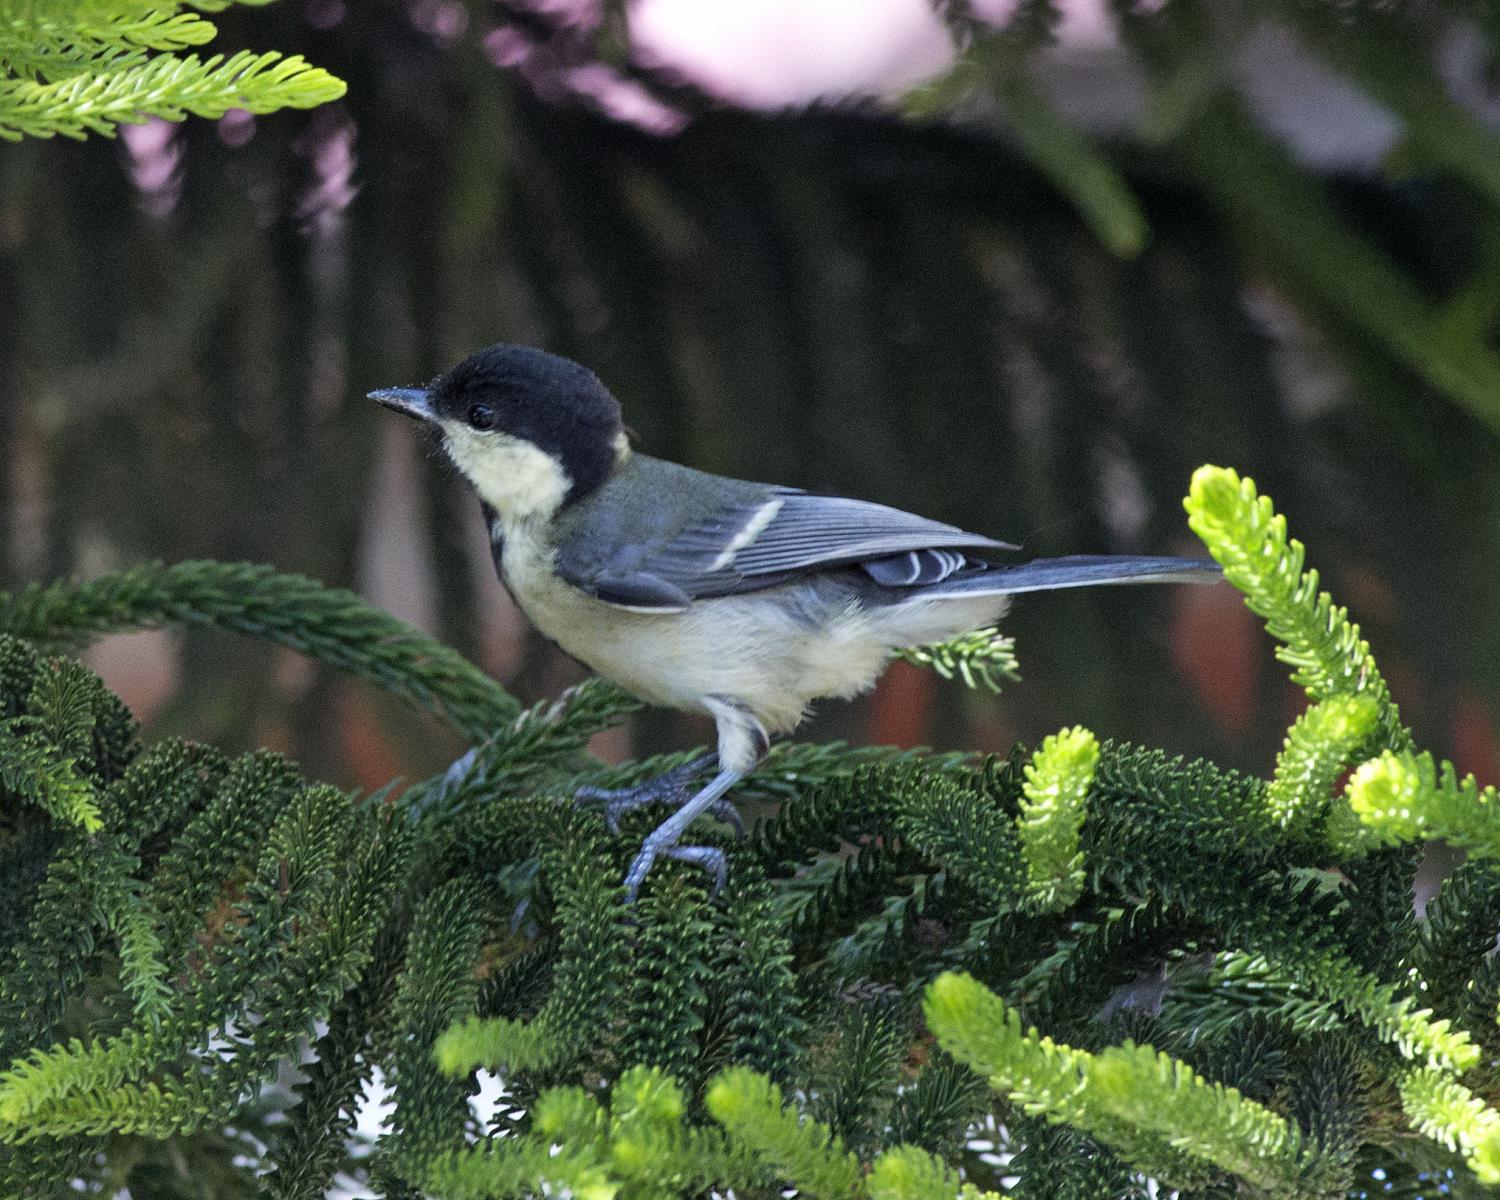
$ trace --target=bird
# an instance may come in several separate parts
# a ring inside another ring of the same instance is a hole
[[[850,698],[870,688],[896,653],[995,625],[1016,593],[1094,585],[1219,579],[1212,560],[1163,556],[1072,556],[1013,563],[995,560],[1017,546],[878,503],[714,475],[640,452],[631,444],[619,401],[588,367],[538,348],[500,343],[475,352],[425,386],[375,389],[368,397],[435,430],[446,457],[477,494],[500,579],[531,624],[570,656],[648,704],[708,715],[716,723],[716,752],[629,789],[581,789],[577,800],[603,804],[612,828],[624,812],[658,802],[676,807],[646,838],[624,877],[630,902],[660,857],[696,863],[723,885],[728,865],[721,849],[682,843],[684,832],[706,811],[740,826],[726,793],[760,762],[775,736],[792,732],[819,698]]]

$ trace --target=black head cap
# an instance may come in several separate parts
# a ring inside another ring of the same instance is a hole
[[[430,385],[434,410],[441,419],[460,422],[482,431],[495,431],[528,441],[560,460],[572,483],[569,500],[579,499],[597,489],[613,471],[624,430],[619,402],[590,370],[571,360],[531,347],[497,344],[470,355]]]

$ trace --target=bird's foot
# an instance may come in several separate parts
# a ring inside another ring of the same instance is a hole
[[[628,902],[633,903],[646,876],[657,858],[662,856],[695,863],[714,873],[714,895],[725,885],[726,861],[723,851],[711,847],[678,845],[679,841],[691,823],[703,812],[717,812],[727,792],[744,774],[743,769],[723,768],[708,784],[682,803],[680,807],[647,836],[628,870],[625,881]]]
[[[716,897],[725,887],[727,876],[727,857],[722,849],[705,846],[683,846],[653,847],[649,838],[631,863],[625,879],[627,902],[633,904],[637,898],[639,890],[657,857],[663,857],[697,864],[713,876],[710,897]]]
[[[638,808],[657,803],[682,805],[691,797],[693,780],[714,761],[714,756],[706,755],[683,764],[661,775],[627,788],[611,789],[588,786],[577,789],[574,796],[576,804],[602,807],[608,827],[612,833],[620,833],[619,822],[623,815]],[[737,836],[744,836],[744,825],[733,804],[721,798],[707,809],[711,814],[733,828]]]

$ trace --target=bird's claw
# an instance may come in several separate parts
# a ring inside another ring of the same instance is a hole
[[[655,860],[659,856],[696,864],[712,874],[713,880],[709,898],[717,897],[724,889],[727,879],[727,857],[722,849],[705,846],[672,846],[659,849],[651,845],[649,839],[632,862],[625,879],[627,902],[633,904],[637,899],[639,890]]]
[[[693,779],[712,762],[712,756],[704,756],[680,765],[658,776],[630,787],[616,789],[588,786],[577,788],[574,794],[575,804],[602,807],[607,826],[612,833],[620,834],[620,819],[627,813],[655,803],[681,805],[688,797]],[[732,805],[726,801],[715,805],[711,810],[716,817],[733,827],[739,836],[743,836],[743,824]]]

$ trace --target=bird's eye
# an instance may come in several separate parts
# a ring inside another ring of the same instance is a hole
[[[496,422],[496,413],[492,406],[482,403],[476,403],[469,406],[466,416],[468,424],[476,430],[485,431],[492,430]]]

